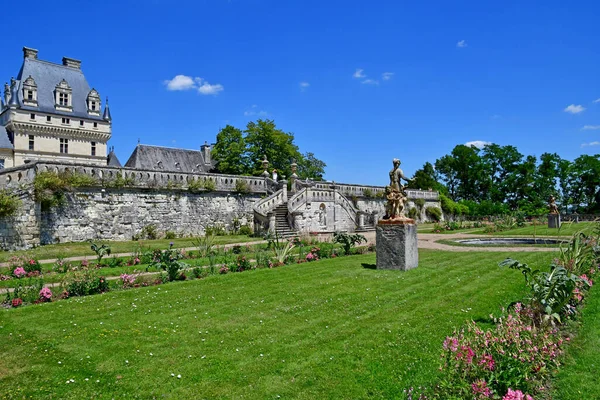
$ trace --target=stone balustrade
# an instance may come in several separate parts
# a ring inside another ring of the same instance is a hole
[[[233,175],[206,173],[188,173],[171,171],[145,170],[104,166],[94,166],[86,164],[75,164],[47,161],[39,161],[22,166],[0,170],[0,187],[14,188],[24,184],[31,183],[38,172],[50,171],[59,173],[72,172],[89,176],[97,180],[97,186],[102,186],[111,183],[120,176],[125,186],[139,188],[176,188],[187,189],[190,182],[196,180],[213,181],[215,191],[232,192],[239,191],[238,181],[245,181],[244,190],[250,193],[266,193],[268,189],[266,179],[262,177],[250,177]]]

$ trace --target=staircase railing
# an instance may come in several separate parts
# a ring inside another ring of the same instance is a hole
[[[341,193],[335,189],[327,188],[305,187],[289,198],[287,203],[288,207],[288,215],[290,216],[308,202],[329,201],[340,205],[347,213],[355,227],[357,224],[357,213],[358,211],[350,201]]]

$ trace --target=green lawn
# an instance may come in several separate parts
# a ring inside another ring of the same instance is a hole
[[[567,222],[562,224],[561,229],[550,229],[545,225],[530,225],[501,232],[495,232],[490,234],[486,234],[483,229],[479,229],[460,231],[454,231],[457,232],[463,232],[471,234],[483,235],[502,236],[524,235],[531,236],[570,236],[575,233],[582,230],[592,229],[599,224],[596,222],[586,222],[576,223]]]
[[[90,256],[91,259],[95,257],[94,252],[90,250],[90,242],[78,242],[74,243],[70,243],[47,245],[24,251],[0,251],[0,262],[4,262],[13,256],[27,255],[39,259],[54,259],[59,257]],[[105,243],[111,246],[112,253],[127,253],[135,251],[140,245],[145,249],[167,249],[172,241],[175,248],[186,248],[193,247],[193,238],[177,238],[173,239],[141,240],[139,241],[97,241],[98,244]],[[250,237],[245,235],[233,235],[229,236],[215,236],[215,245],[248,242],[259,241],[263,238]]]
[[[402,390],[411,386],[432,385],[438,373],[439,355],[443,338],[468,319],[488,321],[488,315],[526,294],[521,273],[497,267],[497,262],[509,256],[537,266],[547,266],[553,255],[542,253],[453,253],[422,250],[419,268],[407,272],[374,270],[363,266],[375,264],[375,255],[344,257],[305,264],[210,277],[204,280],[181,282],[0,311],[0,398],[34,397],[39,398],[231,398],[262,399],[289,398],[311,399],[318,398],[402,398]]]
[[[574,340],[567,348],[565,362],[557,377],[556,384],[556,394],[555,398],[563,400],[596,399],[600,398],[600,381],[598,377],[600,370],[600,294],[597,287],[593,287],[590,291],[587,303],[583,311],[581,319],[582,326]]]

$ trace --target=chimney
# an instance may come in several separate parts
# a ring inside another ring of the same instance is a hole
[[[205,144],[201,146],[201,149],[203,156],[205,164],[211,165],[211,147],[205,140]]]
[[[36,49],[25,47],[23,47],[24,58],[37,59],[38,50]]]
[[[62,62],[64,66],[73,67],[71,68],[81,69],[81,62],[82,61],[67,57],[63,57]]]

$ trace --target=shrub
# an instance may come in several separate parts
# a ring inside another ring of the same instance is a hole
[[[2,189],[4,190],[0,190],[0,217],[10,217],[16,215],[17,211],[21,207],[21,203],[20,199],[6,190]]]
[[[245,255],[239,255],[236,261],[229,269],[233,272],[240,272],[252,269],[252,265]]]
[[[62,285],[67,296],[84,296],[102,293],[109,291],[108,281],[102,276],[98,276],[95,270],[84,267],[79,271],[74,271],[67,274],[63,280]]]
[[[206,235],[191,241],[193,245],[198,248],[199,253],[202,258],[208,257],[211,254],[213,254],[213,249],[215,245],[214,242],[214,236],[210,235]]]
[[[176,237],[176,233],[172,231],[166,231],[165,234],[165,239],[175,239]]]
[[[339,243],[343,246],[345,255],[350,255],[351,248],[362,242],[366,243],[367,239],[363,235],[357,234],[350,235],[350,234],[343,232],[335,232],[333,236],[335,243]]]
[[[123,288],[129,288],[134,286],[136,281],[137,276],[133,274],[121,274],[120,277],[122,284]]]
[[[43,302],[50,302],[52,299],[53,294],[50,288],[45,287],[41,289],[39,293],[40,300]]]
[[[372,189],[366,188],[362,190],[362,192],[363,196],[367,198],[373,198],[374,196]]]
[[[25,277],[25,276],[27,273],[23,267],[18,267],[13,270],[13,274],[15,278],[19,279]]]
[[[205,187],[204,182],[202,179],[191,179],[188,183],[188,190],[192,193],[196,193],[201,192],[204,188]]]
[[[205,179],[203,183],[204,189],[207,191],[214,191],[216,188],[216,182],[211,179]]]
[[[166,272],[169,281],[173,281],[178,279],[181,270],[185,269],[188,265],[186,263],[179,261],[184,257],[180,250],[172,248],[173,244],[171,243],[169,248],[163,251],[157,250],[155,251],[153,260],[149,267],[154,267],[162,270]]]
[[[240,235],[244,235],[251,236],[253,233],[251,226],[245,224],[240,226],[238,234]]]
[[[36,175],[33,181],[34,193],[34,197],[37,202],[41,203],[42,210],[48,210],[64,203],[65,193],[68,189],[68,183],[56,172],[45,171],[37,174]]]
[[[27,273],[31,273],[35,272],[40,273],[42,272],[42,267],[38,260],[37,260],[33,258],[27,258],[23,263],[23,267]]]
[[[155,225],[151,224],[143,227],[141,232],[139,236],[143,239],[154,240],[158,239],[158,231]]]
[[[436,222],[441,221],[442,211],[440,208],[436,207],[427,207],[426,210],[426,215],[432,220]]]
[[[416,207],[411,207],[408,212],[408,217],[412,219],[417,219],[418,215],[418,212]]]
[[[214,225],[210,225],[205,228],[205,235],[208,236],[225,236],[227,233],[224,227],[220,224],[216,224]]]
[[[421,198],[418,198],[414,200],[414,203],[417,208],[418,207],[419,210],[423,208],[425,204],[425,200]]]
[[[128,177],[124,177],[123,172],[122,174],[120,171],[116,173],[115,179],[106,182],[105,185],[107,187],[118,188],[122,188],[128,186],[134,186],[135,184],[135,180],[133,176],[131,175]]]
[[[247,183],[244,179],[237,179],[235,185],[235,192],[240,193],[247,193],[251,190],[250,189]]]

